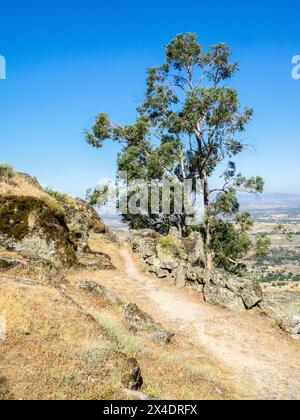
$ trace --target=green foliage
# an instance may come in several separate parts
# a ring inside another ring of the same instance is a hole
[[[105,184],[97,186],[93,189],[91,188],[87,190],[86,195],[86,200],[90,205],[94,206],[96,205],[101,206],[106,204],[107,203],[109,188],[109,184]]]
[[[162,248],[168,253],[172,255],[180,257],[182,254],[181,242],[177,238],[170,236],[164,236],[157,239],[157,244]]]
[[[269,253],[269,249],[271,244],[271,240],[270,239],[266,233],[262,233],[257,235],[255,247],[255,256],[258,257],[264,257]]]
[[[287,227],[282,224],[278,224],[277,226],[276,224],[274,231],[275,233],[279,233],[283,235],[289,241],[291,241],[293,236],[293,234]]]
[[[0,166],[0,180],[8,181],[14,177],[15,176],[15,172],[14,168],[10,165],[5,163],[1,163]]]
[[[226,269],[227,271],[234,272],[238,274],[242,272],[246,268],[245,264],[244,257],[250,251],[252,244],[247,232],[237,228],[235,224],[219,219],[215,219],[212,226],[213,233],[212,237],[211,246],[214,256],[214,262],[217,267]]]
[[[238,69],[237,63],[231,61],[229,47],[224,43],[218,43],[205,50],[193,33],[177,34],[165,48],[165,59],[163,64],[148,69],[146,82],[147,86],[144,98],[137,110],[138,114],[135,124],[122,126],[115,123],[105,114],[101,113],[97,116],[95,124],[90,131],[86,131],[86,141],[94,147],[100,148],[105,140],[110,139],[123,144],[118,159],[118,171],[127,171],[129,181],[140,179],[147,181],[154,178],[160,186],[166,180],[174,180],[181,183],[188,179],[193,180],[193,190],[191,194],[195,194],[195,183],[201,182],[205,212],[205,220],[202,228],[204,232],[208,265],[213,253],[217,265],[229,269],[237,262],[232,262],[249,252],[252,244],[247,234],[252,224],[250,216],[240,212],[237,196],[237,192],[262,193],[265,184],[261,177],[247,178],[237,172],[236,164],[231,160],[246,148],[241,137],[254,112],[249,108],[241,109],[237,90],[229,86],[229,81]],[[181,226],[183,233],[188,233],[186,221],[189,214],[186,208],[183,215],[170,214],[165,216],[161,211],[156,215],[151,214],[149,209],[142,209],[141,215],[124,215],[131,227],[150,227],[165,233],[171,225]],[[227,163],[227,168],[221,176],[220,186],[211,187],[211,180],[217,169]],[[262,248],[262,240],[257,247]]]

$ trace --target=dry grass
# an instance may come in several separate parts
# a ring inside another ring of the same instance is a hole
[[[128,290],[122,270],[122,264],[119,258],[118,245],[114,244],[95,236],[91,241],[91,245],[94,249],[108,252],[113,259],[115,265],[120,269],[113,272],[100,271],[96,272],[85,270],[80,273],[70,272],[68,276],[70,283],[67,287],[67,293],[83,307],[109,334],[112,340],[116,342],[119,350],[132,357],[136,358],[141,366],[144,380],[143,391],[156,398],[165,399],[197,399],[201,400],[214,399],[233,399],[254,398],[252,391],[229,370],[215,360],[189,336],[182,332],[176,331],[175,341],[171,344],[167,345],[144,338],[142,334],[135,335],[126,330],[121,308],[109,304],[97,296],[87,293],[81,293],[72,286],[80,279],[91,279],[115,291],[123,301],[130,300],[138,302],[139,296],[138,292],[134,290]],[[143,299],[144,309],[147,309],[147,302]],[[164,327],[168,329],[168,324],[162,321]],[[156,322],[162,320],[155,317]]]
[[[57,290],[38,286],[19,286],[1,279],[0,304],[0,313],[7,319],[7,336],[5,340],[0,342],[0,398],[5,399],[11,398],[22,399],[94,399],[117,398],[123,396],[120,383],[119,362],[114,354],[114,344],[107,339],[105,332],[91,317],[80,312],[76,306],[69,303],[63,298]],[[113,351],[110,355],[109,350]]]
[[[60,203],[56,196],[39,187],[33,183],[29,182],[27,178],[23,175],[16,172],[12,178],[8,180],[0,179],[0,196],[32,197],[36,198],[42,201],[49,207],[54,211],[62,213],[64,212],[64,208]],[[61,197],[67,197],[65,201],[69,204],[75,205],[75,201],[71,198],[62,194]],[[47,190],[50,192],[51,190]]]
[[[28,181],[22,174],[16,173],[14,177],[8,182],[0,180],[0,195],[3,196],[9,195],[22,196],[30,196],[40,198],[45,193],[39,188],[35,185],[28,182]]]
[[[100,297],[77,289],[74,285],[75,281],[92,278],[105,284],[105,279],[120,284],[124,275],[119,271],[114,272],[100,271],[70,272],[68,276],[69,282],[65,286],[66,294],[71,299],[66,299],[57,289],[39,285],[31,286],[15,284],[0,274],[0,315],[5,315],[7,322],[7,339],[0,342],[0,399],[103,399],[128,398],[121,385],[122,358],[118,356],[119,352],[137,359],[141,367],[144,380],[142,391],[155,398],[170,399],[237,399],[251,395],[249,391],[244,389],[242,384],[236,384],[236,379],[230,372],[215,361],[201,348],[193,343],[190,337],[178,332],[173,343],[168,345],[147,340],[141,335],[134,335],[126,330],[123,321],[123,315],[120,307],[108,303]],[[102,239],[101,246],[112,255],[115,247],[115,261],[118,261],[117,246]]]

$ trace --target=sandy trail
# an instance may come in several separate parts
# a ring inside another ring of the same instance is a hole
[[[147,301],[147,309],[151,309],[152,314],[159,314],[161,319],[165,319],[175,332],[183,331],[203,346],[218,360],[227,366],[243,381],[249,384],[255,391],[257,398],[268,399],[300,399],[300,342],[294,342],[285,334],[274,328],[269,320],[255,312],[239,313],[233,313],[218,307],[204,303],[187,289],[179,290],[165,282],[147,274],[143,274],[138,270],[132,255],[128,249],[123,247],[120,251],[124,264],[124,270],[126,274],[122,287],[130,291],[131,298],[138,304],[142,304]]]

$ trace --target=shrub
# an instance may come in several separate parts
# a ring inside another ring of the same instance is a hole
[[[0,163],[0,180],[8,181],[15,176],[15,171],[13,167],[8,164],[4,163]]]
[[[161,247],[163,249],[168,253],[169,253],[175,256],[179,256],[179,258],[182,254],[182,252],[181,243],[179,239],[173,237],[168,235],[169,236],[165,236],[158,238],[157,242]]]

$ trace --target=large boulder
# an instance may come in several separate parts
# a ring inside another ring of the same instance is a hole
[[[65,211],[65,220],[68,228],[71,233],[76,240],[77,244],[77,253],[89,251],[88,242],[89,237],[91,232],[100,233],[105,233],[107,229],[105,225],[100,218],[98,214],[94,208],[84,201],[80,199],[74,199],[74,203],[66,201],[67,202],[62,203]]]
[[[300,340],[300,313],[295,315],[291,318],[289,333],[290,332],[291,334],[293,339]]]
[[[128,358],[124,355],[124,362],[123,362],[120,370],[121,372],[121,380],[124,387],[131,390],[137,390],[141,388],[143,384],[143,380],[140,366],[135,358]]]
[[[146,259],[153,256],[156,256],[156,236],[155,232],[149,229],[143,230],[131,230],[129,237],[129,241],[135,251],[139,253],[142,257],[142,258]]]
[[[215,292],[217,289],[221,290],[221,289],[225,290],[224,295],[226,299],[225,307],[227,307],[234,310],[234,308],[240,309],[241,302],[244,309],[251,309],[264,299],[261,287],[249,278],[243,278],[233,275],[231,275],[221,270],[209,270],[211,271],[203,270],[206,271],[206,276],[204,276],[204,285],[213,286],[212,288],[206,287],[204,289],[204,293],[206,301],[211,301],[211,291]],[[231,297],[233,297],[232,305],[226,301]],[[219,299],[220,292],[216,292],[217,295]],[[220,305],[224,307],[224,304]]]
[[[109,290],[102,285],[94,281],[90,280],[81,280],[76,283],[77,288],[86,292],[91,293],[98,295],[103,299],[110,303],[116,304],[117,305],[121,304],[121,301],[117,295],[113,292]]]
[[[186,284],[186,272],[187,272],[186,268],[182,265],[181,264],[177,270],[176,269],[174,283],[178,288],[183,288]]]
[[[15,250],[33,258],[46,260],[56,265],[64,265],[69,266],[76,263],[76,245],[73,237],[66,224],[63,213],[49,200],[48,202],[35,197],[13,196],[0,197],[0,246],[10,250]]]
[[[241,296],[245,305],[247,309],[250,309],[255,306],[260,302],[263,300],[263,293],[261,287],[250,280],[249,280],[241,291]]]
[[[199,232],[192,232],[187,238],[183,238],[182,240],[184,248],[185,253],[185,257],[189,263],[193,266],[205,266],[205,261],[204,244],[202,236]]]
[[[174,334],[165,330],[162,325],[154,320],[150,315],[143,311],[133,302],[130,302],[123,306],[124,320],[126,328],[133,333],[144,332],[148,333],[145,337],[145,339],[151,339],[157,341],[161,341],[168,344],[174,336]]]
[[[225,288],[219,286],[211,285],[204,285],[204,293],[205,301],[208,303],[214,304],[233,311],[241,311],[245,309],[245,307],[242,298],[233,292]]]
[[[270,318],[283,330],[290,334],[292,339],[300,341],[300,313],[292,314],[284,307],[276,302],[267,299],[259,304],[261,311]]]

